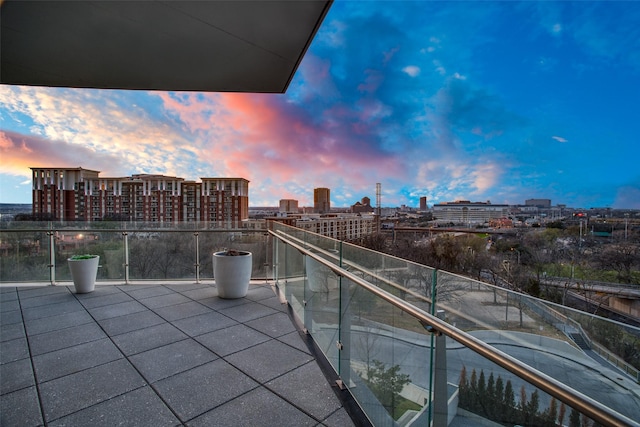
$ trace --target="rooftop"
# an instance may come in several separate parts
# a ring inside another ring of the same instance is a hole
[[[72,286],[0,286],[1,394],[1,425],[173,425],[219,425],[247,425],[346,426],[354,424],[338,396],[340,391],[327,380],[304,336],[296,328],[283,304],[269,284],[253,282],[246,298],[231,300],[219,299],[215,285],[178,283],[142,285],[98,285],[92,294],[74,294]]]

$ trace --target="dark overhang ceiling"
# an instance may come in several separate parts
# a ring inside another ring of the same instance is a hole
[[[7,84],[64,87],[195,91],[284,93],[331,5],[332,0],[270,1],[170,0],[166,1],[140,0],[61,1],[57,0],[24,1],[7,0],[0,7],[0,83]]]

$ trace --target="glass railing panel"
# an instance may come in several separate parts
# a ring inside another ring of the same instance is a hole
[[[33,228],[26,230],[9,229],[3,228],[0,232],[0,282],[29,282],[50,281],[50,276],[49,237],[46,230],[36,228],[31,224]]]
[[[343,268],[355,273],[367,281],[396,296],[413,304],[426,311],[430,312],[431,296],[433,285],[433,273],[435,269],[406,260],[349,244],[344,244],[342,248],[343,260]]]
[[[292,309],[298,318],[303,322],[304,316],[305,292],[305,285],[306,281],[305,274],[305,257],[301,252],[289,245],[284,244],[279,247],[279,253],[278,268],[279,272],[278,285],[281,292],[283,292]]]
[[[518,377],[451,339],[429,334],[415,319],[342,276],[342,292],[338,298],[334,298],[333,271],[295,250],[286,256],[292,259],[297,256],[296,266],[287,270],[297,275],[302,264],[307,284],[289,295],[296,305],[296,312],[351,392],[375,425],[425,425],[430,418],[446,416],[449,422],[455,417],[460,417],[474,425],[480,422],[477,417],[504,423],[518,422],[522,425],[592,425],[582,416]],[[621,341],[629,358],[638,353],[635,340],[640,334],[637,328],[621,325],[564,308],[526,295],[358,248],[343,243],[341,247],[342,265],[347,271],[397,296],[429,313],[433,312],[451,324],[536,370],[542,372],[632,420],[640,419],[640,392],[635,371],[626,369],[602,356],[595,357],[590,350],[581,348],[565,332],[571,327],[581,330],[598,329],[599,341],[608,341],[610,347]],[[391,373],[398,375],[409,373],[410,383],[434,391],[435,398],[431,406],[430,391],[422,401],[415,397],[417,392],[405,393],[418,406],[401,419],[392,404],[382,404],[367,381],[369,375],[385,375]],[[475,369],[475,386],[484,389],[485,399],[500,407],[492,396],[503,394],[508,380],[514,397],[508,404],[501,401],[507,415],[498,413],[495,408],[479,413],[477,408],[458,408],[463,365],[467,371],[467,379]],[[416,367],[405,357],[415,351],[425,351],[424,361]],[[434,377],[428,379],[414,374],[415,370],[431,366],[435,359]],[[315,237],[302,236],[301,240],[316,248],[325,242]],[[333,312],[342,312],[339,322],[332,323]],[[375,349],[378,341],[389,343],[381,350]],[[479,386],[481,372],[486,380],[485,385]],[[399,337],[414,334],[410,341]],[[431,352],[432,340],[436,342],[435,351]],[[436,398],[445,394],[446,403]],[[442,364],[446,365],[443,384]],[[431,304],[432,298],[437,300],[434,308]],[[372,353],[378,358],[374,365]]]
[[[407,425],[413,421],[417,425],[428,425],[429,416],[428,405],[430,400],[431,362],[431,334],[427,333],[416,319],[381,299],[362,287],[355,284],[350,284],[348,296],[344,302],[346,306],[342,325],[341,338],[346,356],[340,355],[343,359],[340,374],[357,402],[363,409],[374,425],[379,426]]]
[[[128,232],[129,260],[129,280],[155,280],[195,278],[194,270],[195,252],[193,248],[193,233],[177,232],[172,232],[171,231],[149,230]]]
[[[640,328],[603,318],[566,307],[544,302],[535,301],[537,304],[535,308],[544,307],[547,314],[559,330],[561,330],[580,346],[591,351],[640,383]]]
[[[338,372],[338,353],[340,310],[340,279],[331,269],[308,256],[305,256],[305,264],[306,278],[304,291],[306,306],[304,312],[304,324],[318,346]]]
[[[640,388],[636,366],[640,347],[640,329],[560,306],[526,295],[496,287],[438,270],[437,287],[437,308],[445,313],[447,322],[486,343],[510,355],[572,388],[604,404],[619,413],[633,419],[640,419]],[[610,348],[619,351],[599,351],[605,346],[599,346],[598,341],[608,343]]]

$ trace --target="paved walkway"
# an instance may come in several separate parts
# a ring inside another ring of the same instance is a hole
[[[271,287],[264,283],[252,285],[246,299],[230,300],[219,299],[215,285],[180,284],[111,286],[99,285],[91,294],[73,294],[73,286],[0,287],[0,426],[105,426],[124,425],[147,426],[319,426],[348,426],[354,424],[314,357]]]

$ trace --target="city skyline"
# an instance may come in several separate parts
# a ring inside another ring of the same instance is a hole
[[[640,2],[367,2],[335,0],[285,95],[259,94],[127,91],[0,86],[0,203],[31,203],[31,167],[80,167],[101,171],[101,176],[113,177],[144,173],[196,178],[206,177],[242,177],[250,180],[250,206],[277,206],[280,199],[297,199],[301,206],[313,206],[313,188],[330,188],[332,206],[349,206],[367,196],[375,203],[376,183],[382,183],[382,206],[418,206],[420,197],[427,197],[429,205],[456,200],[487,201],[497,204],[523,204],[526,199],[542,198],[577,208],[603,207],[640,209],[640,150],[636,100],[640,98],[640,29]]]

